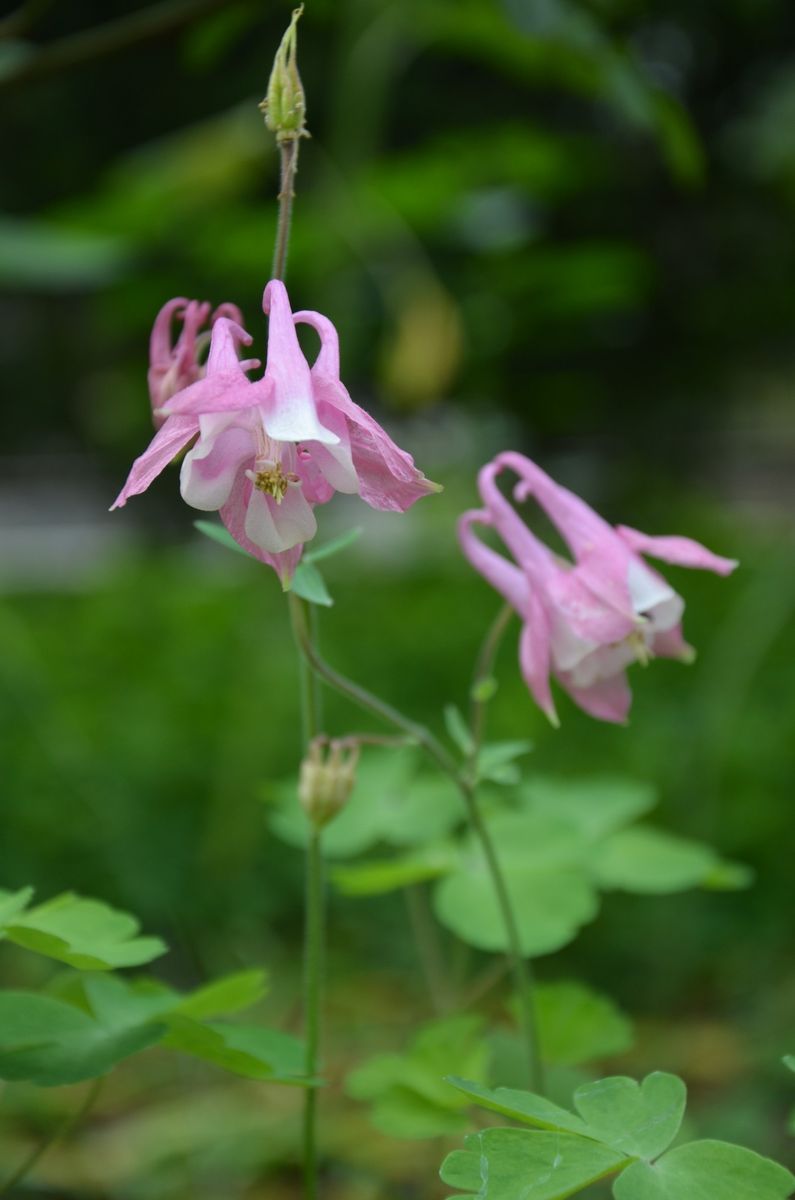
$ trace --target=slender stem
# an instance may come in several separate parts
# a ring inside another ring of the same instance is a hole
[[[73,1131],[87,1115],[95,1103],[102,1088],[103,1078],[99,1077],[93,1081],[78,1109],[64,1118],[46,1140],[28,1155],[12,1174],[0,1186],[0,1195],[4,1195],[25,1179],[50,1149],[59,1141]]]
[[[294,196],[294,185],[299,149],[299,139],[293,138],[280,141],[281,178],[279,198],[279,211],[272,271],[272,279],[283,279],[285,274]]]
[[[472,736],[472,751],[470,757],[470,765],[473,770],[476,766],[477,760],[483,740],[488,699],[479,695],[480,688],[492,677],[494,662],[503,637],[514,611],[512,606],[506,603],[502,606],[486,634],[477,657],[470,694],[470,728]]]
[[[320,831],[312,827],[307,848],[306,874],[304,1012],[305,1032],[305,1074],[312,1079],[317,1075],[320,1037],[320,1016],[323,970],[324,946],[324,894],[323,861]],[[309,1200],[316,1200],[318,1193],[317,1137],[317,1089],[313,1085],[306,1088],[303,1125],[305,1197]]]
[[[306,1076],[314,1080],[318,1072],[325,926],[323,864],[321,831],[310,824],[305,864],[304,1007],[305,1060],[304,1067]],[[318,1193],[317,1130],[317,1088],[311,1085],[305,1090],[303,1118],[303,1160],[305,1187],[305,1200],[316,1200]],[[306,748],[319,732],[319,714],[315,676],[296,636],[301,678],[301,706],[303,741]],[[291,614],[296,609],[302,622],[306,622],[305,603],[290,593]]]
[[[472,827],[480,842],[495,891],[510,951],[510,956],[518,997],[530,1084],[534,1088],[541,1088],[541,1067],[532,1002],[532,975],[522,951],[510,896],[492,840],[479,808],[475,788],[468,773],[462,773],[453,758],[429,730],[332,668],[318,652],[312,641],[299,598],[290,596],[290,609],[295,637],[309,664],[327,684],[367,711],[392,724],[414,738],[456,785],[464,801]]]
[[[412,931],[433,1007],[437,1014],[443,1014],[449,1008],[449,990],[447,984],[447,975],[437,934],[437,929],[432,920],[429,912],[427,891],[423,884],[414,884],[404,890]]]

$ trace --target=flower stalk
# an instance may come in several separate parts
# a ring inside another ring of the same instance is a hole
[[[471,826],[480,843],[501,913],[518,997],[529,1084],[532,1090],[540,1090],[542,1084],[540,1059],[532,1003],[532,981],[528,965],[522,951],[512,903],[495,848],[482,814],[469,770],[462,771],[454,759],[428,728],[414,721],[389,704],[334,669],[320,655],[312,639],[299,598],[290,595],[289,600],[294,636],[308,663],[325,683],[360,707],[397,728],[416,741],[455,784],[464,802]]]

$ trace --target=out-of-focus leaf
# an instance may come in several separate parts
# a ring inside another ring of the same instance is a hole
[[[317,1081],[309,1080],[303,1075],[304,1052],[302,1043],[291,1035],[259,1026],[234,1024],[222,1022],[201,1023],[186,1016],[175,1015],[170,1018],[168,1032],[163,1041],[165,1046],[202,1059],[233,1073],[250,1078],[310,1087]]]
[[[535,1004],[542,1057],[550,1063],[572,1066],[621,1053],[632,1045],[633,1037],[631,1022],[617,1007],[610,998],[574,980],[538,985],[535,991]],[[512,1000],[512,1012],[516,1013],[516,1002]]]
[[[4,925],[27,907],[34,894],[34,888],[26,887],[12,893],[6,890],[0,890],[0,937],[2,934]]]
[[[593,849],[592,866],[595,878],[602,887],[643,893],[660,894],[679,891],[700,885],[714,872],[720,861],[715,851],[704,843],[688,840],[650,827],[636,826],[613,834]]]
[[[576,828],[543,813],[504,813],[489,819],[489,828],[501,862],[503,876],[512,901],[522,950],[529,955],[548,953],[569,943],[583,924],[595,916],[599,902],[584,865],[584,843]],[[469,834],[459,868],[435,885],[434,905],[438,918],[464,941],[481,949],[506,950],[508,946],[505,924],[485,857],[476,839]]]
[[[72,1005],[51,997],[34,993],[6,991],[0,993],[0,1077],[9,1080],[25,1080],[43,1086],[55,1086],[77,1082],[104,1074],[119,1061],[158,1041],[165,1028],[156,1022],[148,1021],[131,1026],[108,1026]]]
[[[347,895],[368,895],[379,894],[399,889],[428,880],[437,878],[453,869],[458,862],[459,854],[453,845],[442,844],[436,846],[420,847],[409,853],[378,861],[367,861],[348,866],[336,867],[332,873],[332,879],[338,890]]]
[[[0,218],[0,283],[4,286],[56,292],[100,287],[118,278],[125,272],[130,260],[129,250],[121,238],[97,234],[84,233],[30,219],[6,217]]]
[[[520,794],[521,801],[530,808],[548,813],[571,822],[589,841],[600,838],[650,811],[657,803],[656,791],[651,785],[619,776],[572,778],[534,775],[523,784]]]
[[[471,754],[474,747],[470,730],[461,712],[454,704],[448,704],[444,710],[444,717],[448,735],[464,756]]]
[[[267,972],[261,969],[249,969],[213,981],[196,989],[180,1001],[175,1011],[182,1015],[201,1020],[234,1013],[252,1006],[267,993]]]
[[[391,1136],[413,1138],[432,1137],[458,1132],[467,1127],[468,1122],[461,1112],[469,1102],[445,1083],[444,1078],[454,1063],[467,1064],[466,1071],[478,1076],[485,1071],[487,1051],[481,1034],[482,1020],[474,1016],[459,1016],[432,1023],[421,1030],[404,1053],[379,1055],[363,1064],[347,1076],[346,1089],[352,1097],[372,1103],[372,1123]]]
[[[7,921],[3,935],[19,945],[77,968],[88,970],[103,970],[141,965],[165,953],[167,946],[158,938],[137,936],[140,926],[138,920],[129,914],[114,909],[101,902],[67,892],[45,903],[18,913]]]

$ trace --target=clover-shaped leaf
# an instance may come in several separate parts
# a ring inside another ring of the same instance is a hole
[[[535,1132],[523,1129],[493,1128],[467,1137],[464,1151],[454,1151],[443,1163],[440,1174],[443,1181],[451,1186],[468,1192],[480,1200],[521,1200],[525,1197],[535,1200],[563,1200],[616,1170],[624,1160],[622,1156],[596,1142],[563,1132]]]
[[[618,1151],[629,1156],[649,1160],[658,1156],[668,1147],[679,1130],[686,1106],[686,1086],[678,1076],[656,1071],[647,1076],[641,1084],[631,1078],[620,1076],[610,1077],[581,1086],[574,1094],[575,1106],[588,1127],[591,1135]]]
[[[787,1200],[795,1187],[795,1177],[784,1167],[747,1149],[718,1141],[704,1140],[682,1145],[665,1154],[656,1163],[636,1162],[629,1166],[617,1179],[613,1188],[615,1200],[700,1200],[775,1200]]]

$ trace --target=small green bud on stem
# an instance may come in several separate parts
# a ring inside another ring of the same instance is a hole
[[[291,141],[309,135],[305,127],[305,96],[297,66],[297,23],[303,13],[303,3],[293,11],[291,22],[283,37],[275,57],[266,96],[259,106],[264,115],[266,127],[275,134],[277,142]]]
[[[307,755],[301,763],[299,782],[299,801],[311,823],[317,829],[322,829],[343,808],[349,798],[355,783],[355,773],[359,755],[359,742],[348,740],[329,740],[321,735],[310,742]]]

